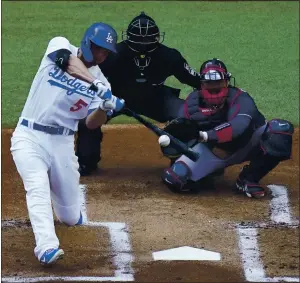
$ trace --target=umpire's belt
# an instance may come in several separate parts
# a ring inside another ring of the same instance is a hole
[[[31,123],[27,120],[26,119],[22,119],[21,124],[22,125],[35,130],[40,131],[53,135],[73,135],[75,132],[72,130],[62,127],[46,126],[36,123]]]

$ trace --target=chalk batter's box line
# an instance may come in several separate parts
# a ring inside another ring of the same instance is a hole
[[[89,221],[83,225],[85,226],[98,227],[105,227],[109,230],[110,240],[113,255],[113,262],[116,267],[115,273],[115,277],[69,277],[71,276],[62,277],[3,277],[1,281],[4,282],[32,282],[55,281],[99,281],[97,282],[106,281],[114,281],[118,282],[121,281],[125,282],[134,281],[134,272],[131,266],[134,259],[128,233],[127,227],[125,223],[115,222],[93,222]],[[7,221],[8,223],[7,227],[13,227],[12,221]],[[5,227],[5,222],[4,220],[1,225]],[[27,224],[21,221],[21,225]],[[18,222],[19,221],[15,221],[16,227]]]
[[[72,281],[81,282],[85,281],[98,282],[108,281],[117,282],[134,281],[133,277],[129,276],[123,277],[27,277],[29,278],[21,277],[3,277],[1,281],[2,282],[40,282],[57,281],[61,282],[62,281],[68,282]]]
[[[246,224],[229,224],[225,227],[228,229],[250,229],[254,228],[265,229],[273,229],[271,228],[278,229],[286,229],[284,228],[292,229],[299,228],[299,222],[297,221],[295,221],[290,224],[288,224],[284,223],[280,224],[273,222],[269,221],[271,222],[261,222]]]

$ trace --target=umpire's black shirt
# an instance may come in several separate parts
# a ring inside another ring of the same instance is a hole
[[[173,75],[182,83],[198,89],[200,86],[200,79],[199,74],[192,69],[177,49],[170,48],[160,43],[158,48],[149,54],[151,58],[148,66],[143,69],[138,68],[133,58],[140,55],[130,49],[124,41],[117,44],[117,48],[118,54],[110,53],[107,59],[102,63],[99,66],[104,75],[107,77],[112,87],[112,91],[114,92],[118,89],[122,88],[127,90],[132,89],[134,93],[135,88],[146,87],[155,87],[163,85],[165,81],[168,77]],[[120,96],[126,99],[128,93],[124,96],[119,94],[119,90],[118,93],[113,93],[117,96]]]

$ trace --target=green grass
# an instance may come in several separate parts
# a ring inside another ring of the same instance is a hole
[[[15,125],[24,105],[32,80],[37,70],[49,40],[53,37],[59,35],[67,37],[74,45],[78,45],[85,30],[91,23],[98,21],[106,22],[114,26],[120,37],[121,31],[125,29],[132,18],[137,15],[140,11],[144,11],[154,18],[162,31],[166,32],[165,44],[178,49],[188,61],[191,66],[198,70],[203,61],[212,57],[217,57],[225,61],[230,72],[236,77],[237,85],[248,91],[267,118],[280,117],[291,120],[294,124],[299,125],[299,2],[199,2],[147,1],[133,2],[129,1],[119,2],[74,2],[64,1],[34,2],[6,1],[2,3],[2,126],[11,128]],[[169,78],[167,84],[182,89],[182,97],[186,96],[192,88],[181,84],[174,78]],[[113,121],[120,123],[134,122],[123,115]]]

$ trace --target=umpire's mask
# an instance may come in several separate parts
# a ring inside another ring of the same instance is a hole
[[[131,50],[138,54],[134,58],[135,64],[140,68],[144,68],[149,65],[151,60],[150,53],[154,51],[164,39],[164,33],[160,32],[158,27],[153,19],[145,14],[143,11],[141,14],[133,19],[130,23],[126,31],[122,31],[122,38]]]

